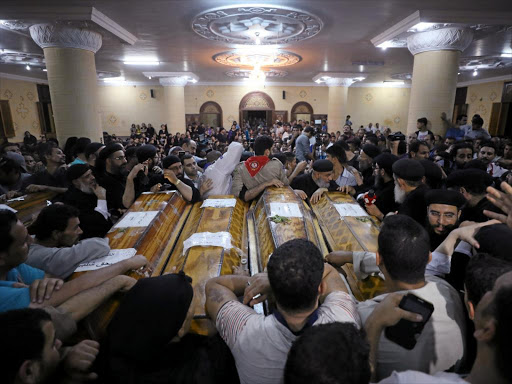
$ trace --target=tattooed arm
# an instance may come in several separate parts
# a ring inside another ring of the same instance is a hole
[[[243,296],[249,277],[245,276],[231,275],[226,275],[210,279],[207,283],[205,288],[206,294],[206,308],[211,319],[215,322],[219,311],[223,306],[226,303],[233,300],[237,300],[237,296]]]

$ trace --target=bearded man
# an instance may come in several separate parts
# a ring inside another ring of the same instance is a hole
[[[98,185],[90,167],[86,164],[75,164],[68,168],[66,176],[70,186],[66,192],[58,197],[57,201],[74,207],[79,210],[79,214],[80,226],[83,232],[81,239],[96,237],[104,237],[112,226],[112,223],[108,209],[106,197],[106,190],[102,187]]]
[[[452,230],[458,228],[462,209],[466,202],[463,196],[458,191],[450,190],[435,189],[428,191],[425,195],[425,201],[427,205],[427,217],[425,225],[430,238],[430,250],[433,251],[443,242]]]
[[[313,164],[313,172],[297,176],[292,181],[291,186],[297,195],[303,199],[309,198],[312,203],[316,203],[320,199],[324,192],[331,191],[336,191],[338,187],[336,183],[332,180],[333,174],[333,164],[328,160],[316,160]]]

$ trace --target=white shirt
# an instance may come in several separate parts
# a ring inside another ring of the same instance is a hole
[[[194,185],[196,189],[199,189],[201,182],[201,178],[203,174],[202,172],[198,171],[198,178],[195,180],[191,179],[186,173],[185,171],[184,174],[184,178],[189,179]]]
[[[227,152],[220,157],[215,163],[207,167],[203,175],[202,180],[209,179],[212,181],[213,185],[212,189],[203,195],[204,200],[211,195],[227,195],[231,194],[232,175],[231,175],[235,168],[239,163],[243,150],[243,145],[237,142],[232,142],[228,147]]]
[[[444,280],[436,276],[425,275],[426,285],[421,288],[408,291],[433,304],[434,310],[430,319],[426,324],[413,349],[408,350],[389,340],[383,332],[380,338],[377,360],[377,378],[382,379],[391,375],[393,371],[414,370],[431,374],[449,369],[463,359],[465,348],[465,316],[462,303],[457,291]],[[364,324],[374,309],[388,294],[384,294],[358,304],[358,311]]]
[[[342,173],[335,182],[339,186],[357,186],[357,182],[355,177],[352,173],[348,171],[346,167],[344,167],[344,169]]]
[[[282,384],[285,364],[289,350],[297,337],[284,325],[279,322],[273,315],[265,316],[257,313],[251,308],[236,301],[230,301],[221,308],[217,316],[216,325],[220,335],[229,347],[235,360],[241,384]],[[338,322],[350,322],[360,328],[361,324],[357,311],[355,303],[347,293],[338,291],[328,295],[324,302],[317,310],[318,317],[314,325]]]

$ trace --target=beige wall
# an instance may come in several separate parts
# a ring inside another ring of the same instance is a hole
[[[492,109],[492,104],[496,102],[501,102],[504,81],[497,81],[499,82],[494,82],[478,84],[468,86],[466,103],[468,104],[468,111],[467,113],[469,121],[474,114],[478,114],[484,119],[484,128],[488,128]]]
[[[159,130],[160,124],[165,123],[165,108],[163,87],[159,86],[98,86],[98,110],[100,115],[102,131],[106,131],[119,136],[129,136],[131,124],[151,123],[156,130]],[[155,98],[151,98],[150,91],[152,88],[155,94]]]
[[[394,131],[406,132],[410,92],[410,88],[391,88],[377,87],[373,88],[359,87],[350,87],[348,93],[348,114],[350,114],[354,129],[358,128],[362,125],[366,127],[369,123],[379,123],[381,127],[389,127]]]
[[[25,131],[28,131],[39,139],[41,133],[38,114],[36,104],[38,100],[37,87],[35,83],[10,79],[0,78],[0,100],[8,100],[10,107],[16,136],[8,140],[12,142],[21,142]]]
[[[189,86],[185,87],[185,108],[186,114],[198,114],[202,104],[208,101],[215,101],[221,106],[223,113],[224,127],[229,128],[233,120],[239,121],[239,104],[242,99],[248,92],[259,91],[267,93],[272,99],[275,105],[276,110],[283,111],[288,111],[288,118],[291,119],[291,109],[295,103],[302,101],[307,102],[312,105],[314,114],[327,114],[328,100],[328,87],[271,86],[257,87],[249,86]],[[286,91],[286,99],[282,98],[282,91]]]

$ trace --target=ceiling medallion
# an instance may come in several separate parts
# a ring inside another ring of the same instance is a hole
[[[259,65],[261,67],[280,67],[293,65],[301,61],[302,59],[299,55],[289,52],[282,51],[268,52],[269,53],[254,51],[245,53],[237,51],[230,52],[225,52],[217,54],[213,58],[217,63],[229,66],[244,67],[254,67]]]
[[[9,64],[28,65],[33,66],[44,67],[45,65],[44,55],[35,53],[28,53],[13,51],[4,52],[0,53],[0,63],[5,64]]]
[[[201,36],[210,40],[220,41],[233,44],[254,45],[285,44],[310,38],[319,33],[323,26],[323,22],[318,17],[304,11],[278,6],[269,7],[264,6],[237,5],[212,9],[197,15],[192,22],[192,29]]]
[[[498,56],[489,55],[489,56],[472,57],[462,58],[460,60],[459,69],[463,71],[470,71],[488,69],[498,69],[512,66],[512,60]]]
[[[30,23],[24,22],[20,20],[1,20],[0,23],[0,28],[9,30],[20,31],[28,31],[28,30],[31,25]]]
[[[235,78],[249,78],[252,71],[250,70],[243,69],[239,69],[237,70],[229,71],[225,73],[228,77]],[[267,70],[263,70],[264,73],[266,78],[282,78],[288,75],[288,72],[280,70],[274,69],[269,69]]]

